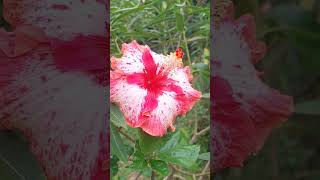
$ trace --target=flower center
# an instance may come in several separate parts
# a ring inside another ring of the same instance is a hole
[[[165,81],[167,78],[167,76],[160,73],[153,75],[152,75],[145,73],[144,76],[144,88],[150,91],[154,91],[152,92],[156,93],[160,91],[161,91],[162,84],[163,86],[165,82]]]

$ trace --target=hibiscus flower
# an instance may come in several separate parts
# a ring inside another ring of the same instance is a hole
[[[256,40],[255,24],[253,16],[247,15],[243,15],[237,20],[233,18],[233,6],[230,2],[223,15],[220,15],[218,20],[214,27],[212,45],[213,49],[212,64],[211,90],[212,114],[212,143],[213,167],[215,171],[228,167],[240,167],[249,155],[256,153],[261,149],[266,139],[272,130],[288,119],[293,110],[293,101],[291,97],[282,94],[263,83],[260,78],[261,73],[257,72],[254,66],[264,55],[266,51],[265,44]]]
[[[175,131],[174,122],[177,116],[186,114],[201,97],[201,93],[191,87],[190,81],[192,80],[189,67],[183,67],[182,58],[183,54],[180,48],[174,53],[167,55],[158,54],[150,50],[148,46],[139,45],[136,41],[130,43],[122,45],[122,50],[123,56],[120,58],[111,57],[111,63],[112,69],[110,73],[110,101],[119,105],[120,109],[123,113],[127,123],[131,127],[139,127],[147,133],[153,136],[162,136],[166,134],[168,128]]]
[[[42,166],[48,179],[105,179],[109,178],[108,109],[107,88],[108,66],[107,22],[106,0],[67,1],[59,3],[53,0],[36,1],[32,0],[4,0],[4,16],[13,28],[13,32],[0,31],[0,128],[9,130],[17,129],[23,132],[30,142],[31,149]]]

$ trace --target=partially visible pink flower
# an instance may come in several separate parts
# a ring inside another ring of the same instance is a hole
[[[29,139],[31,149],[43,168],[48,180],[63,179],[109,179],[108,104],[107,91],[108,65],[107,22],[106,0],[68,1],[42,0],[4,0],[4,16],[13,28],[13,32],[0,31],[0,128],[9,130],[16,129],[21,131]]]
[[[110,101],[118,104],[125,117],[127,124],[132,127],[139,127],[152,136],[162,136],[167,133],[167,128],[174,130],[174,122],[177,116],[186,114],[201,97],[201,93],[192,88],[190,82],[192,78],[189,67],[183,67],[181,56],[183,52],[177,51],[179,57],[174,53],[167,55],[158,54],[150,50],[148,46],[139,45],[135,40],[129,44],[122,44],[122,50],[123,56],[120,58],[111,57],[112,69],[110,73]]]
[[[260,77],[261,73],[257,72],[254,66],[264,55],[266,51],[265,44],[256,40],[255,22],[253,17],[249,15],[244,15],[236,20],[233,17],[233,6],[229,6],[226,14],[220,20],[214,30],[212,46],[213,46],[212,65],[211,90],[212,95],[211,99],[212,105],[212,133],[213,165],[215,170],[219,170],[228,167],[241,167],[248,156],[259,151],[273,128],[277,127],[283,122],[287,120],[293,110],[293,101],[291,97],[281,94],[277,91],[269,87],[261,81]]]

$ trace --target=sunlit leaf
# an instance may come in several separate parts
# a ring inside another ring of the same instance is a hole
[[[203,153],[199,155],[198,159],[209,161],[210,159],[210,152],[205,152],[207,153]]]
[[[196,161],[197,160],[199,155],[200,147],[199,145],[187,145],[185,146],[179,145],[165,151],[161,151],[159,154],[160,159],[174,164],[180,165],[187,168],[192,166]]]

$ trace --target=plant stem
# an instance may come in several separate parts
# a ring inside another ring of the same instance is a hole
[[[125,132],[124,132],[122,128],[118,128],[119,133],[121,134],[131,142],[134,144],[135,144],[135,140],[134,139],[129,136],[131,135],[129,135]]]
[[[203,171],[199,173],[191,173],[178,168],[174,166],[171,166],[174,170],[180,173],[190,176],[193,176],[191,177],[196,176],[196,177],[201,176],[210,175],[210,172],[205,172]],[[206,166],[205,169],[208,169]],[[210,163],[206,163],[209,164],[210,166]]]
[[[136,176],[135,180],[138,180],[141,175],[142,175],[142,171],[141,170],[137,176]]]
[[[188,46],[188,44],[185,33],[185,29],[182,34],[183,36],[183,40],[185,44],[186,51],[188,62],[188,63],[191,67],[191,60],[189,51]]]
[[[196,132],[195,132],[192,138],[189,143],[192,144],[196,142],[198,138],[199,137],[205,134],[210,130],[210,126],[206,127],[207,128],[200,130],[202,131]]]
[[[115,43],[119,54],[121,54],[121,50],[118,44],[117,39],[117,37],[114,41]]]
[[[210,165],[210,161],[208,161],[201,173],[202,174],[203,174],[208,170]],[[202,180],[204,176],[200,176],[199,180]]]

